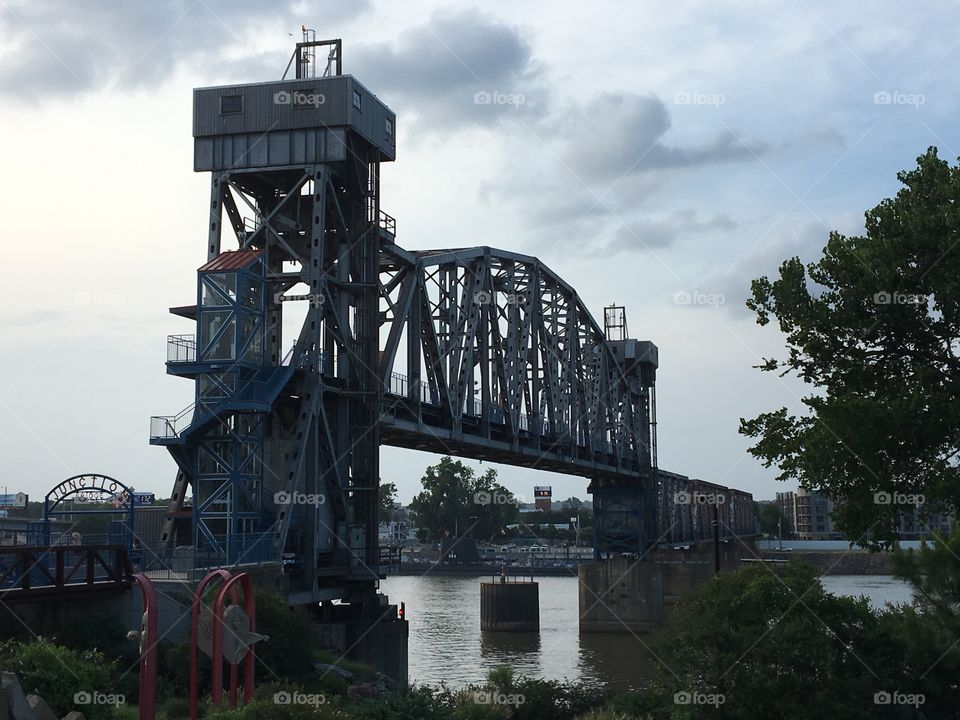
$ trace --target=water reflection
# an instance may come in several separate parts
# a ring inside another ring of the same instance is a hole
[[[482,658],[495,662],[511,662],[521,655],[541,652],[541,638],[539,633],[517,633],[481,631],[480,638],[480,653]]]
[[[623,690],[640,688],[644,680],[654,676],[656,663],[649,649],[651,639],[649,635],[640,635],[605,633],[582,633],[579,637],[581,677],[603,683],[615,688]]]
[[[421,577],[392,577],[382,582],[382,588],[394,602],[405,601],[410,625],[409,662],[411,681],[428,684],[444,683],[452,687],[481,682],[492,667],[509,664],[516,674],[558,680],[588,680],[623,687],[637,687],[649,666],[649,661],[641,656],[643,644],[633,637],[614,634],[579,636],[577,579],[573,577],[538,578],[540,593],[540,633],[512,633],[479,631],[479,587],[482,577],[428,576]]]

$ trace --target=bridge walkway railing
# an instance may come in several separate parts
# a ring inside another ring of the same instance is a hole
[[[95,590],[124,589],[130,585],[131,567],[125,546],[108,544],[25,546],[0,546],[0,601],[7,602],[47,595],[57,595]]]

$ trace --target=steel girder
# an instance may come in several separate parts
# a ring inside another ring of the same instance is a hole
[[[602,330],[572,288],[536,258],[484,247],[410,253],[392,245],[381,249],[381,375],[384,391],[383,442],[582,475],[606,482],[648,482],[651,474],[650,389],[629,378],[612,352]]]

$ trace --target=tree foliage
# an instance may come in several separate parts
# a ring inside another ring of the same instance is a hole
[[[865,235],[850,237],[832,232],[819,260],[806,266],[795,256],[781,264],[777,279],[760,278],[752,282],[752,296],[747,304],[763,326],[775,318],[786,337],[786,358],[764,360],[761,370],[795,375],[813,388],[802,400],[807,412],[798,416],[781,407],[741,423],[741,433],[757,440],[750,452],[767,466],[779,465],[781,480],[797,480],[804,487],[823,492],[838,502],[834,517],[839,528],[865,546],[888,546],[894,539],[900,505],[876,503],[875,494],[924,495],[930,507],[957,508],[960,494],[957,457],[960,420],[960,280],[960,166],[951,166],[931,147],[914,169],[897,174],[904,188],[866,213]]]
[[[96,650],[75,651],[39,636],[29,643],[12,642],[3,648],[3,668],[16,674],[26,694],[40,695],[58,715],[62,716],[73,710],[81,710],[90,720],[104,720],[111,715],[112,704],[90,704],[76,705],[76,699],[97,694],[117,696],[128,690],[125,683],[122,688],[115,663]]]
[[[754,513],[759,522],[760,528],[760,532],[767,535],[778,536],[781,531],[785,537],[793,530],[789,519],[775,503],[766,502],[760,503],[755,501],[754,506]]]
[[[937,619],[947,634],[960,639],[960,526],[955,520],[950,534],[947,538],[937,531],[931,541],[923,540],[919,550],[902,550],[898,548],[893,557],[893,569],[895,574],[910,583],[915,591],[915,603],[921,611]]]
[[[714,713],[708,703],[678,705],[672,714],[654,717],[723,717],[732,720],[752,720],[759,717],[804,720],[811,717],[841,717],[850,719],[954,717],[955,704],[950,695],[951,676],[946,667],[938,669],[929,651],[913,663],[904,650],[907,626],[899,608],[883,612],[871,609],[866,598],[837,597],[825,591],[812,567],[794,561],[777,570],[754,564],[719,576],[674,610],[665,628],[655,637],[653,649],[658,659],[663,708],[674,704],[678,693],[696,694],[701,698],[723,696]],[[895,707],[879,707],[876,699],[892,694],[925,696],[920,704],[897,703]]]
[[[491,540],[500,536],[505,525],[514,522],[518,515],[517,503],[512,493],[497,482],[497,472],[491,468],[479,476],[468,466],[461,461],[445,456],[438,464],[427,468],[421,480],[424,490],[416,495],[410,505],[415,526],[420,530],[424,539],[437,540],[445,536],[465,535],[476,539]]]
[[[381,482],[379,488],[379,522],[384,523],[392,521],[396,512],[399,508],[399,504],[397,501],[397,489],[396,484],[391,482],[385,483]]]

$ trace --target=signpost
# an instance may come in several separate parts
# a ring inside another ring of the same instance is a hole
[[[6,510],[13,509],[22,509],[26,507],[30,497],[26,494],[21,492],[22,493],[8,494],[10,493],[0,494],[0,509]]]
[[[133,502],[135,506],[150,506],[154,504],[155,500],[155,495],[153,492],[143,491],[134,491],[133,496]]]

